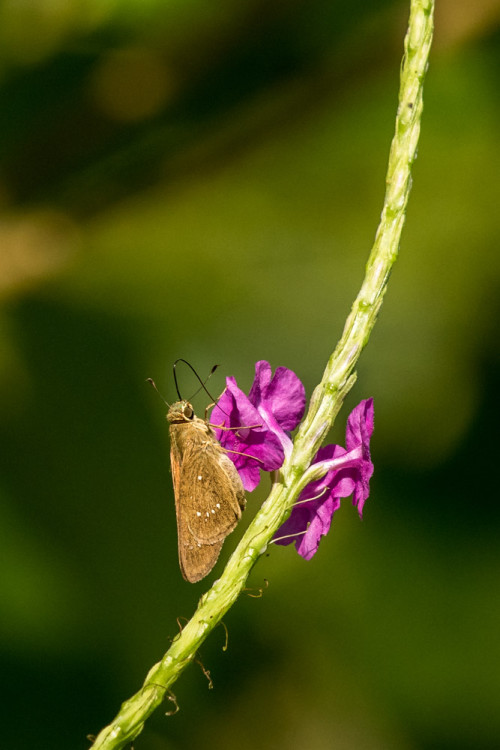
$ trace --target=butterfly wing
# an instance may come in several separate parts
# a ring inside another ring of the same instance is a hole
[[[177,518],[179,562],[183,577],[190,582],[196,582],[208,574],[217,561],[224,539],[234,528],[238,522],[245,504],[244,489],[236,468],[215,438],[212,430],[204,421],[195,417],[193,421],[170,422],[171,448],[171,462]]]
[[[194,537],[189,527],[188,520],[189,515],[180,500],[180,487],[183,480],[183,463],[180,459],[179,451],[176,441],[172,440],[171,461],[172,475],[176,508],[179,564],[184,579],[193,583],[202,579],[212,570],[219,556],[222,547],[223,541],[210,544],[203,543]]]
[[[180,492],[183,499],[183,512],[190,532],[196,541],[205,544],[215,544],[223,541],[228,534],[234,529],[240,519],[245,500],[244,490],[239,476],[235,467],[215,439],[213,442],[205,442],[201,447],[193,444],[187,451],[183,459],[184,468],[180,478]]]

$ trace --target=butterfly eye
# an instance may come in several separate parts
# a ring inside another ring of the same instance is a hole
[[[187,419],[192,419],[194,414],[193,410],[190,404],[186,404],[184,407],[183,412],[183,416]]]

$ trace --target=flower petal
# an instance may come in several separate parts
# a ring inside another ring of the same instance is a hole
[[[334,512],[340,507],[340,498],[329,496],[325,502],[319,507],[305,534],[302,536],[301,540],[297,539],[296,546],[297,551],[305,560],[309,560],[314,556],[318,549],[321,538],[329,532]]]
[[[374,469],[370,454],[370,441],[374,428],[374,415],[373,398],[361,401],[358,405],[351,413],[348,419],[346,429],[346,445],[348,450],[355,447],[355,445],[361,446],[363,459],[359,467],[359,476],[353,496],[353,505],[357,506],[358,512],[361,518],[365,501],[369,495],[369,481],[373,473]]]
[[[255,377],[248,396],[251,402],[257,407],[264,398],[264,395],[271,380],[272,372],[271,366],[266,360],[259,360],[255,366]]]
[[[278,531],[279,537],[285,536],[289,538],[276,538],[276,544],[284,545],[295,543],[298,554],[307,560],[311,559],[317,551],[321,537],[328,533],[334,512],[340,507],[340,499],[328,495],[325,500],[318,505],[313,502],[295,506],[291,515]]]
[[[366,452],[366,458],[370,458],[369,446],[374,427],[374,416],[373,397],[362,401],[355,407],[349,416],[346,427],[346,446],[348,451],[357,445],[361,444]]]
[[[271,368],[268,362],[263,360],[256,363],[256,376],[248,397],[262,414],[268,414],[273,417],[283,431],[287,432],[295,429],[304,414],[306,399],[304,386],[294,372],[284,367],[278,367],[271,379]]]

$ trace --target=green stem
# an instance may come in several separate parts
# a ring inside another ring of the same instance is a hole
[[[375,242],[367,263],[364,281],[347,320],[342,337],[329,360],[322,379],[313,394],[309,410],[295,438],[293,451],[282,467],[280,480],[275,483],[269,496],[244,535],[221,576],[201,599],[195,614],[174,641],[162,660],[151,669],[142,688],[121,706],[120,711],[111,724],[103,729],[93,744],[93,750],[117,750],[133,740],[141,731],[148,716],[162,703],[169,688],[196,655],[196,651],[242,592],[251,569],[289,513],[302,488],[305,479],[304,475],[355,380],[354,368],[371,332],[384,296],[390,272],[396,260],[411,183],[411,168],[415,157],[420,129],[423,84],[433,32],[434,0],[412,0],[403,61],[395,132],[390,151],[385,200]]]

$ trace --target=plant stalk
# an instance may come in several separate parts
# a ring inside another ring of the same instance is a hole
[[[139,736],[146,720],[168,695],[169,688],[188,665],[195,659],[197,650],[242,592],[252,568],[288,515],[302,488],[304,475],[341,407],[345,397],[355,381],[354,368],[374,326],[386,289],[391,270],[397,258],[411,184],[411,169],[416,156],[423,105],[422,95],[433,31],[434,0],[411,0],[410,20],[405,40],[395,132],[390,151],[384,203],[376,238],[366,266],[364,281],[346,322],[342,336],[328,362],[321,381],[314,391],[308,412],[297,433],[291,455],[285,462],[270,494],[244,535],[221,576],[201,598],[194,615],[174,641],[160,662],[151,668],[141,689],[123,704],[115,719],[95,739],[92,750],[118,750]]]

